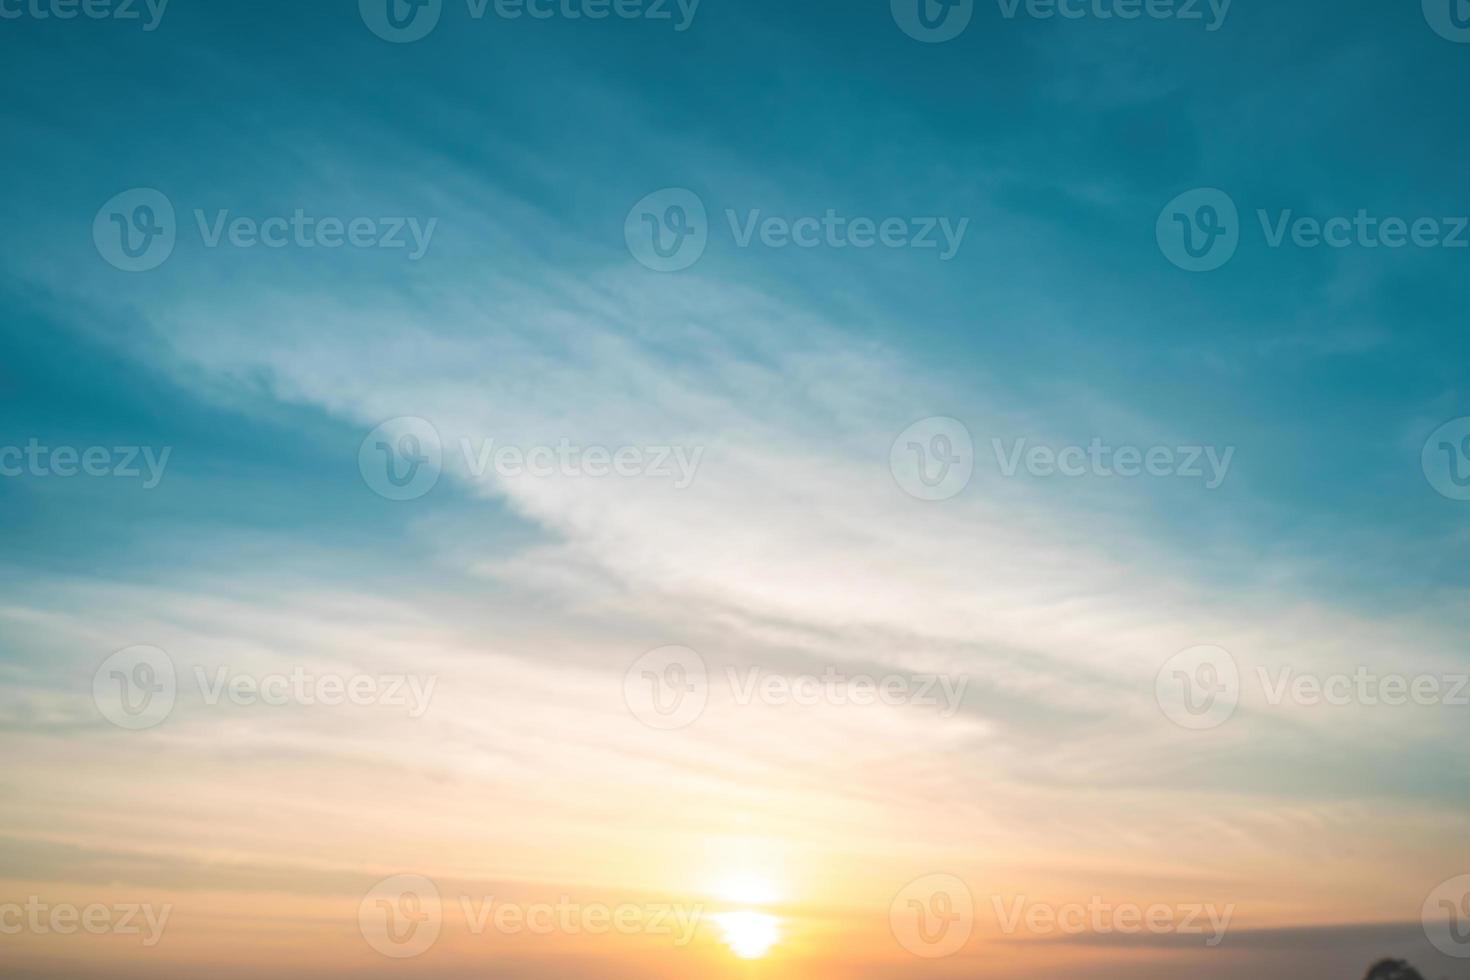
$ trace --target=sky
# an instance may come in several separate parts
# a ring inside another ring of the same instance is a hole
[[[0,352],[0,975],[18,977],[1009,977],[1357,977],[1379,956],[1408,957],[1430,978],[1470,976],[1470,775],[1460,758],[1470,706],[1470,371],[1469,199],[1455,176],[1470,150],[1460,96],[1470,72],[1470,12],[1463,0],[1373,3],[718,0],[331,0],[315,4],[0,0]]]

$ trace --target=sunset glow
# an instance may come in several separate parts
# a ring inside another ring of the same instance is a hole
[[[0,980],[1470,980],[1470,189],[1470,0],[250,0],[0,0]]]
[[[736,956],[745,959],[758,959],[764,957],[780,939],[779,921],[775,916],[755,911],[744,910],[716,915],[714,919],[722,931],[724,942]]]

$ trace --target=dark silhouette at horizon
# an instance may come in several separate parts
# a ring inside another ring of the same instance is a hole
[[[1371,966],[1364,980],[1424,980],[1423,976],[1405,960],[1386,958]]]

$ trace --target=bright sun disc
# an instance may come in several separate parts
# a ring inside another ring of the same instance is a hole
[[[771,880],[763,876],[747,872],[726,876],[716,884],[715,892],[718,897],[732,903],[748,905],[765,905],[776,901],[779,897],[775,886]]]
[[[744,959],[756,959],[764,956],[780,938],[778,918],[768,914],[746,910],[717,915],[713,918],[723,932],[723,940],[735,955]]]

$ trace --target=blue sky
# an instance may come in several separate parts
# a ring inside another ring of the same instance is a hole
[[[889,344],[959,385],[983,386],[1045,410],[1056,425],[1088,433],[1097,401],[1237,446],[1242,498],[1212,503],[1205,520],[1247,525],[1325,556],[1334,589],[1348,568],[1373,592],[1406,578],[1418,588],[1464,577],[1463,563],[1435,561],[1423,544],[1459,531],[1459,509],[1425,492],[1411,452],[1463,399],[1460,256],[1451,250],[1268,250],[1257,233],[1219,274],[1183,277],[1157,253],[1151,219],[1165,200],[1193,186],[1225,187],[1246,211],[1453,215],[1459,198],[1439,175],[1465,152],[1454,97],[1464,52],[1430,32],[1416,9],[1387,16],[1368,5],[1271,10],[1234,7],[1221,31],[1171,21],[1116,23],[1009,20],[982,8],[972,29],[947,45],[918,45],[894,29],[885,9],[705,7],[687,32],[647,22],[474,21],[452,4],[441,29],[415,45],[388,46],[367,32],[343,31],[335,12],[174,7],[152,34],[118,23],[12,23],[11,71],[46,93],[5,107],[15,144],[6,172],[17,220],[35,229],[13,262],[91,262],[74,230],[115,189],[156,185],[198,207],[264,208],[276,188],[244,174],[311,157],[297,185],[390,210],[440,191],[493,189],[508,206],[481,223],[441,216],[437,256],[493,242],[497,269],[554,258],[570,268],[607,268],[623,259],[617,230],[628,203],[661,186],[689,186],[720,208],[761,208],[768,213],[945,214],[973,219],[959,258],[943,265],[925,253],[741,250],[718,238],[697,271],[766,288],[829,316],[856,341]],[[11,276],[15,313],[82,326],[32,293],[22,273]],[[257,255],[231,260],[231,275],[265,275],[289,258],[275,254],[249,274]],[[1389,532],[1364,564],[1358,539],[1367,523]],[[1164,518],[1195,529],[1202,516],[1192,503],[1163,511]],[[91,420],[82,399],[45,407]],[[100,332],[104,351],[122,343],[115,325]],[[339,185],[332,174],[342,155],[355,161]],[[86,120],[86,129],[58,132],[59,119]]]
[[[183,662],[402,662],[411,643],[464,696],[425,744],[530,739],[470,721],[500,693],[588,722],[549,740],[552,769],[597,778],[573,758],[587,739],[674,766],[697,746],[732,744],[718,720],[689,742],[649,744],[597,713],[632,659],[661,644],[687,644],[711,659],[795,670],[830,663],[958,672],[976,679],[964,709],[933,737],[933,763],[893,787],[823,778],[803,797],[803,764],[766,744],[738,745],[781,789],[759,807],[830,815],[849,793],[919,800],[950,784],[977,840],[944,817],[914,816],[947,853],[895,845],[880,864],[990,861],[1006,881],[1037,873],[1045,834],[1072,834],[1076,882],[1108,881],[1113,860],[1165,877],[1149,843],[1260,823],[1289,851],[1322,839],[1353,857],[1305,885],[1273,880],[1265,832],[1242,831],[1184,876],[1256,905],[1255,926],[1414,921],[1441,854],[1463,831],[1470,779],[1444,764],[1451,712],[1289,711],[1246,698],[1230,724],[1186,743],[1158,721],[1153,674],[1178,649],[1219,643],[1250,669],[1464,671],[1470,503],[1437,494],[1420,463],[1430,432],[1470,413],[1467,248],[1270,247],[1256,212],[1445,219],[1470,213],[1456,173],[1470,149],[1461,103],[1470,48],[1437,35],[1418,4],[1234,2],[1218,30],[1179,20],[1037,19],[978,2],[964,34],[934,45],[899,31],[887,4],[702,0],[691,21],[473,18],[454,0],[424,40],[391,44],[369,32],[353,3],[209,5],[172,0],[155,30],[120,21],[3,19],[0,280],[0,445],[172,446],[159,487],[118,479],[0,478],[6,730],[32,755],[15,784],[51,801],[7,805],[16,839],[108,850],[121,830],[91,812],[129,795],[105,779],[54,814],[48,771],[125,751],[95,726],[86,679],[110,650],[157,643]],[[459,439],[702,448],[701,475],[686,492],[655,481],[499,480],[452,460]],[[1219,488],[1182,478],[1002,477],[990,441],[1078,445],[1235,447]],[[215,215],[411,216],[436,222],[427,250],[204,247],[194,210]],[[959,250],[739,247],[724,214],[969,220]],[[894,486],[889,447],[906,426],[931,416],[962,419],[976,442],[976,476],[953,500],[918,502]],[[445,442],[445,474],[426,497],[397,503],[373,494],[357,462],[372,427],[399,416],[430,418]],[[1221,269],[1193,274],[1170,263],[1154,234],[1161,208],[1192,188],[1220,188],[1240,210],[1240,249]],[[709,245],[692,268],[663,274],[638,264],[623,241],[630,208],[664,187],[689,189],[707,208]],[[107,263],[91,239],[99,208],[130,188],[156,188],[178,212],[178,245],[159,268],[130,274]],[[334,735],[310,718],[294,729],[324,771],[390,737],[365,723]],[[244,728],[250,766],[276,752],[263,726],[201,712],[184,719],[205,738]],[[536,795],[584,850],[597,835],[570,800]],[[1070,828],[1058,806],[1072,792],[1097,803],[1095,828]],[[859,854],[886,833],[876,817],[831,847]],[[825,881],[800,836],[785,842],[797,873]],[[512,876],[559,882],[569,869],[530,858]],[[240,857],[292,862],[240,830]],[[790,739],[857,736],[798,719]],[[186,773],[204,764],[172,741],[159,748]],[[484,774],[446,749],[455,780]],[[210,842],[186,835],[179,854],[206,854]]]

